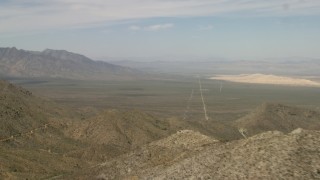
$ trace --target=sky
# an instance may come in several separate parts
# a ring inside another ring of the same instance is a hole
[[[148,58],[160,57],[164,59],[178,57],[187,59],[201,57],[209,58],[256,59],[290,57],[305,57],[320,58],[320,0],[0,0],[0,47],[15,47],[28,50],[63,49],[82,54],[95,59]]]

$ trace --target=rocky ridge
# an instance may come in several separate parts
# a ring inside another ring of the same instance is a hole
[[[191,131],[183,131],[158,141],[142,147],[141,149],[122,156],[115,160],[106,162],[95,168],[78,176],[73,176],[82,179],[90,179],[94,178],[107,179],[197,179],[294,179],[315,179],[320,178],[320,132],[300,129],[298,129],[287,134],[277,131],[269,131],[253,136],[249,138],[225,143],[204,136],[199,133]]]

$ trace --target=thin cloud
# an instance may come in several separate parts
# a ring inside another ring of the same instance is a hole
[[[78,27],[84,26],[88,27],[100,25],[105,25],[106,23],[150,18],[165,17],[182,17],[221,16],[271,16],[275,17],[284,16],[301,16],[320,15],[320,0],[225,0],[93,0],[89,1],[85,0],[27,0],[23,1],[17,0],[8,1],[0,2],[0,33],[9,32],[20,32],[51,29],[55,28]],[[161,26],[149,27],[156,30],[164,28]]]
[[[138,31],[142,29],[140,26],[132,25],[134,26],[130,26],[129,29],[130,30],[134,31]]]
[[[201,31],[208,31],[213,29],[215,27],[212,25],[208,25],[204,26],[200,26],[199,29]]]
[[[149,31],[157,31],[169,29],[174,27],[174,24],[170,23],[165,23],[167,24],[158,24],[146,26],[142,26],[144,27],[135,25],[129,26],[129,28],[127,29],[134,31],[138,31],[142,30]]]
[[[174,27],[174,24],[170,23],[166,23],[168,24],[160,24],[152,25],[144,28],[147,30],[152,31],[157,31],[162,30],[169,29]]]

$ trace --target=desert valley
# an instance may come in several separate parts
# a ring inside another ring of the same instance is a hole
[[[205,75],[162,74],[147,72],[138,69],[94,61],[81,55],[65,51],[49,50],[41,52],[30,52],[13,48],[1,48],[0,63],[3,74],[0,86],[1,107],[0,112],[1,123],[0,178],[5,179],[189,179],[199,178],[204,179],[241,179],[272,178],[277,177],[299,179],[315,179],[320,177],[320,102],[317,98],[320,88],[316,85],[317,79],[313,79],[314,84],[308,84],[301,80],[301,85],[293,78],[285,78],[269,75],[275,83],[237,81],[233,82],[223,76],[215,78]],[[53,64],[46,69],[47,59]],[[78,71],[72,68],[82,66],[82,70]],[[286,80],[297,83],[288,85]],[[36,60],[37,67],[31,64]]]
[[[100,0],[23,0],[0,0],[0,180],[186,180],[307,180],[320,179],[320,22],[320,0]]]

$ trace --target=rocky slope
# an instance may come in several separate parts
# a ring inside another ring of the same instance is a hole
[[[14,85],[5,81],[0,80],[0,138],[11,136],[22,132],[43,126],[49,123],[50,119],[54,117],[60,117],[66,115],[63,109],[56,106],[49,102],[39,98],[33,96],[31,92],[20,87]]]
[[[65,136],[63,130],[70,117],[67,109],[58,107],[55,104],[32,95],[32,93],[20,87],[18,87],[5,81],[0,81],[0,179],[39,178],[43,178],[52,176],[57,173],[66,173],[88,165],[89,163],[78,158],[68,157],[64,156],[65,153],[78,148],[83,148],[87,146]]]
[[[29,178],[33,179],[46,178],[63,175],[79,169],[86,169],[92,165],[99,163],[111,158],[123,154],[131,149],[144,144],[164,137],[172,132],[169,128],[168,124],[150,115],[137,111],[120,111],[114,110],[106,111],[97,116],[90,119],[81,119],[81,115],[73,112],[68,107],[60,107],[56,104],[46,100],[36,97],[29,91],[4,81],[0,81],[0,179],[14,179]]]
[[[164,137],[170,133],[169,129],[169,124],[162,121],[148,114],[137,111],[127,111],[111,110],[107,110],[97,116],[87,120],[80,123],[75,123],[69,132],[71,136],[77,139],[87,142],[98,144],[112,144],[123,148],[124,149],[133,148],[153,141],[160,138]]]
[[[297,107],[273,103],[264,103],[258,107],[250,113],[244,117],[237,120],[236,125],[239,129],[244,129],[246,134],[249,136],[260,133],[266,131],[270,131],[275,130],[287,133],[297,128],[300,128],[312,130],[320,130],[320,112],[308,109]]]
[[[100,61],[94,61],[82,55],[73,53],[63,50],[53,50],[47,49],[41,52],[31,51],[19,50],[15,48],[0,48],[0,73],[7,76],[20,77],[45,77],[58,78],[81,79],[93,79],[100,80],[114,78],[118,78],[122,79],[131,78],[141,75],[142,73],[132,69]]]
[[[106,162],[85,172],[74,175],[69,177],[84,179],[91,179],[95,178],[100,179],[315,179],[320,178],[320,132],[298,129],[288,134],[284,134],[278,131],[271,131],[256,135],[247,139],[238,140],[225,143],[219,142],[213,139],[192,131],[183,131],[166,138],[142,147],[142,148],[112,161]]]

